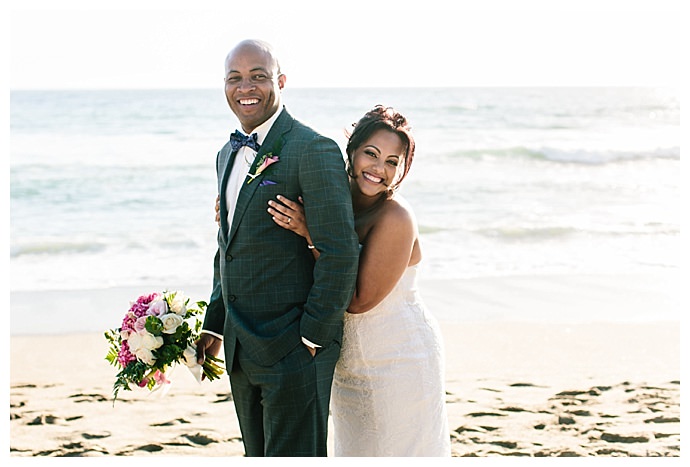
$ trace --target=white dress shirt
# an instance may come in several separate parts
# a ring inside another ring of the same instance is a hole
[[[227,223],[229,230],[231,227],[235,209],[239,193],[244,183],[250,168],[256,156],[256,151],[246,146],[242,146],[238,151],[227,183],[225,196],[227,212]],[[257,142],[261,145],[272,126],[279,115],[282,109],[279,108],[277,112],[252,132],[257,134]],[[240,132],[244,133],[240,128]]]

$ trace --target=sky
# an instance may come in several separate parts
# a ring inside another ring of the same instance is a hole
[[[10,89],[209,88],[222,87],[224,58],[233,45],[244,38],[259,38],[271,42],[277,49],[290,87],[354,87],[461,86],[642,85],[679,87],[681,28],[680,1],[605,0],[555,1],[450,0],[396,1],[359,0],[337,1],[259,0],[233,1],[121,0],[110,6],[93,6],[104,2],[76,0],[11,0],[6,3],[10,31],[8,80]]]

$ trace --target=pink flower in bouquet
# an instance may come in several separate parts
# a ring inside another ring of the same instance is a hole
[[[120,349],[117,356],[117,360],[120,365],[124,368],[130,363],[136,360],[136,356],[130,352],[129,345],[127,341],[123,341]]]
[[[168,306],[166,300],[157,298],[149,304],[149,306],[147,314],[154,316],[160,316],[168,312]]]
[[[171,384],[171,381],[167,379],[164,373],[157,369],[151,376],[150,378],[146,378],[141,381],[138,385],[140,387],[146,387],[149,383],[152,378],[157,385],[167,384]]]
[[[141,333],[139,332],[145,331],[145,326],[147,318],[147,316],[142,316],[138,318],[137,319],[133,325],[133,330],[137,333]]]
[[[155,293],[147,295],[143,295],[138,298],[137,301],[132,304],[130,311],[134,313],[137,317],[142,316],[146,314],[149,308],[150,303],[159,298],[161,294]]]
[[[149,304],[160,296],[157,292],[152,294],[140,296],[137,301],[133,302],[128,312],[126,313],[121,326],[121,331],[134,331],[134,324],[137,320],[139,318],[147,315],[149,308]]]
[[[171,380],[170,382],[166,377],[164,373],[159,370],[154,373],[153,377],[157,384],[171,384]]]
[[[123,333],[123,337],[126,339],[128,334],[134,330],[134,324],[138,318],[135,313],[131,312],[126,313],[121,326],[121,332]]]

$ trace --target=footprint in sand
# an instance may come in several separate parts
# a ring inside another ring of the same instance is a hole
[[[531,383],[527,383],[519,382],[517,383],[513,383],[508,386],[511,387],[539,387],[541,386],[537,386]]]
[[[212,403],[217,403],[228,402],[233,401],[233,397],[231,393],[226,393],[228,394],[216,394],[217,399]]]
[[[601,436],[601,440],[612,443],[648,443],[653,440],[653,436],[649,433],[643,433],[625,434],[609,432],[604,432]]]
[[[136,448],[133,450],[137,451],[156,452],[163,451],[164,447],[157,444],[148,444]]]
[[[182,436],[195,444],[204,446],[213,443],[217,443],[221,441],[220,439],[210,437],[210,436],[201,433],[197,433],[192,435],[184,435]]]
[[[495,445],[509,449],[513,449],[517,448],[518,444],[516,442],[512,441],[492,441],[487,444]]]
[[[151,424],[151,426],[155,427],[172,426],[183,424],[187,424],[191,423],[191,422],[183,418],[180,418],[166,422],[159,423],[155,424]]]
[[[58,423],[61,419],[53,415],[40,415],[26,424],[32,426],[39,425],[54,424]]]
[[[572,425],[576,424],[576,422],[575,418],[571,416],[566,414],[567,415],[559,415],[558,418],[558,424],[561,425]]]
[[[86,439],[99,439],[106,438],[111,436],[111,432],[103,432],[99,433],[82,433],[82,437]]]
[[[34,418],[34,419],[27,423],[27,425],[46,425],[63,424],[63,422],[69,422],[83,418],[84,417],[80,415],[71,417],[63,418],[49,414],[47,415],[40,415]],[[17,415],[14,419],[21,418],[21,415]]]
[[[588,417],[592,416],[592,413],[588,410],[581,409],[578,409],[574,410],[568,411],[569,414],[577,416]]]
[[[488,416],[493,417],[503,417],[507,416],[504,414],[493,412],[471,412],[473,413],[468,413],[467,416],[472,417],[484,417]]]
[[[110,400],[101,394],[75,394],[68,397],[75,400],[73,401],[77,403],[86,402],[102,402]]]
[[[471,427],[465,426],[461,426],[455,429],[454,433],[458,434],[467,433],[488,433],[500,429],[497,427],[489,426],[485,426],[481,426]]]
[[[657,417],[650,419],[644,420],[645,423],[680,423],[680,418],[678,417],[669,417],[659,416],[661,417]]]
[[[533,411],[526,409],[524,409],[519,407],[511,406],[506,406],[508,407],[503,407],[497,410],[518,413],[520,412],[524,412],[533,413]]]
[[[45,455],[61,457],[89,457],[107,455],[110,453],[100,446],[95,446],[85,445],[80,442],[70,442],[72,443],[62,444],[61,449]]]

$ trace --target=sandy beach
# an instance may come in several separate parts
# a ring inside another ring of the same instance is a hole
[[[455,301],[446,286],[425,287],[426,300],[440,320],[446,347],[447,404],[453,457],[522,456],[601,456],[680,456],[680,321],[641,322],[598,321],[575,322],[448,319],[457,308],[504,312],[501,302],[541,308],[534,316],[538,316],[559,301],[575,310],[577,303],[568,303],[568,295],[584,297],[587,288],[592,305],[599,299],[599,307],[624,307],[628,310],[662,300],[662,295],[645,290],[639,295],[622,295],[612,282],[593,290],[593,280],[561,280],[521,282],[521,294],[508,287],[511,281],[459,282],[459,287],[474,290],[474,295],[464,294],[464,302]],[[32,334],[21,331],[10,337],[9,408],[9,454],[11,458],[54,456],[244,456],[227,377],[199,385],[184,366],[176,369],[172,375],[173,383],[166,395],[139,390],[122,393],[114,404],[111,391],[116,370],[104,360],[108,345],[101,332],[66,332],[57,326],[54,333]],[[133,298],[117,289],[100,298],[97,292],[85,295],[73,292],[42,294],[31,299],[29,294],[14,294],[11,305],[14,322],[18,313],[46,306],[46,300],[66,306],[94,303]],[[553,283],[572,284],[567,294]],[[120,311],[100,309],[106,315],[120,316]]]

